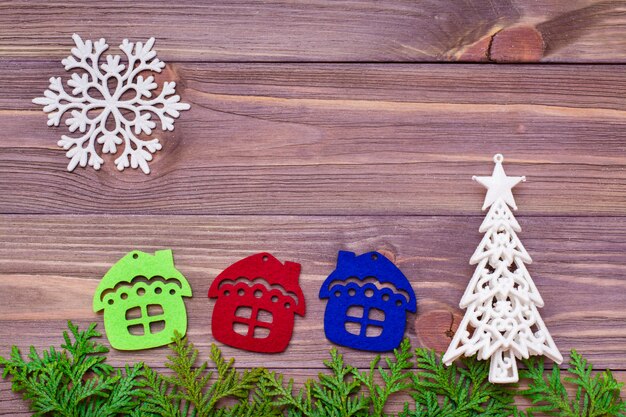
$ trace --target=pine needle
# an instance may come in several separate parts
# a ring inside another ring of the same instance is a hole
[[[623,384],[616,381],[610,370],[594,374],[592,365],[573,349],[570,355],[571,359],[568,372],[571,376],[561,377],[561,371],[555,363],[550,373],[545,372],[543,358],[531,358],[525,361],[526,370],[520,370],[520,377],[530,380],[528,389],[520,391],[521,395],[529,399],[534,405],[527,410],[527,416],[532,417],[536,413],[542,413],[549,416],[570,417],[626,417],[626,403],[619,397]],[[571,384],[575,387],[575,393],[573,397],[567,392],[564,382]]]
[[[147,396],[149,398],[144,405],[144,411],[150,414],[167,417],[201,417],[228,416],[234,412],[245,414],[255,410],[267,408],[268,401],[258,402],[254,400],[249,404],[249,396],[256,386],[260,376],[265,371],[257,368],[240,372],[235,369],[233,359],[226,361],[217,347],[213,344],[210,358],[216,369],[217,373],[216,377],[206,361],[196,366],[199,352],[189,340],[177,333],[170,347],[174,353],[168,357],[165,366],[175,373],[171,376],[164,376],[147,367],[145,372]],[[233,407],[218,407],[221,401],[228,398],[240,401]],[[258,400],[262,397],[258,394],[254,398]]]
[[[3,378],[12,377],[12,391],[22,393],[35,417],[44,416],[87,417],[110,417],[128,415],[139,405],[139,399],[143,398],[142,384],[140,378],[143,365],[139,363],[132,367],[126,366],[124,371],[116,371],[105,362],[108,348],[92,340],[101,336],[95,329],[96,325],[92,323],[86,331],[81,331],[69,321],[68,326],[71,336],[67,331],[63,333],[64,343],[60,352],[53,347],[39,354],[32,346],[26,361],[22,356],[18,348],[14,345],[9,359],[0,357],[0,367],[4,368],[2,374]]]
[[[14,345],[9,358],[0,358],[2,377],[11,379],[13,391],[22,393],[35,417],[321,417],[387,417],[386,408],[391,397],[400,394],[410,394],[413,400],[405,404],[398,417],[531,417],[546,416],[569,417],[626,417],[626,403],[619,397],[623,384],[616,381],[611,371],[594,372],[591,364],[575,351],[571,352],[570,365],[564,377],[557,365],[546,371],[543,358],[527,359],[519,376],[529,381],[527,390],[488,383],[489,363],[466,357],[459,365],[445,366],[438,355],[427,349],[412,349],[408,340],[404,340],[392,356],[374,358],[367,370],[359,370],[346,362],[334,347],[330,352],[330,359],[323,362],[327,371],[306,382],[301,390],[294,390],[294,380],[286,381],[283,375],[260,368],[240,371],[235,368],[233,359],[225,359],[215,345],[211,346],[210,361],[199,362],[199,352],[186,338],[176,333],[165,366],[169,371],[166,375],[140,363],[117,370],[105,363],[108,348],[93,339],[101,337],[92,324],[83,332],[69,321],[60,349],[52,347],[39,353],[33,346],[25,358]],[[526,397],[534,404],[525,411],[518,410],[514,403],[515,395]]]

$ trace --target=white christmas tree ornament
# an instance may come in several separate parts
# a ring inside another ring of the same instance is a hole
[[[127,56],[124,64],[119,55],[108,55],[101,64],[102,53],[109,47],[104,38],[94,42],[90,40],[84,41],[75,33],[73,39],[76,45],[71,51],[71,55],[61,61],[66,71],[75,70],[67,82],[68,92],[66,92],[60,77],[52,77],[43,97],[35,98],[33,102],[44,106],[43,111],[48,113],[48,126],[59,126],[65,113],[70,112],[65,122],[70,132],[80,132],[77,137],[62,136],[57,144],[67,151],[66,156],[71,159],[66,169],[71,172],[78,165],[84,167],[88,165],[98,171],[104,161],[98,152],[116,154],[118,145],[123,145],[123,152],[114,162],[120,171],[127,167],[140,168],[146,175],[150,172],[148,161],[152,161],[152,155],[162,147],[157,138],[142,140],[138,136],[142,134],[150,135],[157,124],[152,119],[153,114],[157,117],[163,130],[170,131],[174,129],[174,118],[178,117],[180,111],[190,109],[189,104],[180,102],[180,96],[175,94],[176,82],[165,82],[159,94],[153,97],[153,92],[158,87],[152,74],[145,78],[140,74],[146,72],[160,72],[166,65],[156,57],[156,53],[152,48],[156,40],[152,37],[144,44],[140,42],[134,43],[125,39],[118,48]]]
[[[495,166],[492,176],[472,178],[488,189],[483,210],[491,207],[479,230],[485,234],[469,263],[478,265],[460,302],[460,308],[468,309],[443,359],[445,364],[449,365],[462,355],[469,356],[476,354],[480,360],[491,359],[489,381],[493,383],[513,383],[519,381],[516,359],[527,358],[531,355],[544,355],[560,364],[563,359],[537,309],[545,304],[525,266],[533,261],[516,235],[521,229],[509,207],[517,209],[511,190],[526,177],[508,177],[502,168],[503,156],[498,154],[494,156]]]

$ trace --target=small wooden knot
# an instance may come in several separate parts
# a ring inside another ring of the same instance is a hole
[[[381,254],[391,261],[395,264],[396,264],[396,257],[395,253],[388,249],[380,249],[376,251]]]
[[[449,310],[434,310],[423,314],[419,314],[415,322],[415,330],[421,346],[432,349],[438,352],[444,352],[448,347],[461,320],[462,316]]]
[[[489,48],[492,40],[492,36],[490,35],[482,38],[476,42],[462,49],[459,53],[457,58],[459,61],[472,62],[489,62]]]
[[[542,35],[536,28],[527,26],[519,26],[501,30],[493,36],[489,54],[490,60],[496,62],[539,62],[544,55],[545,46]]]

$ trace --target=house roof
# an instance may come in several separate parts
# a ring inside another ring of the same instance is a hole
[[[208,295],[211,299],[219,296],[219,287],[223,281],[229,280],[234,282],[244,278],[252,282],[260,278],[266,281],[269,286],[281,286],[287,293],[291,293],[295,296],[296,306],[293,313],[301,315],[305,314],[305,300],[299,282],[299,277],[301,269],[301,264],[286,261],[283,265],[277,258],[268,253],[258,253],[236,262],[227,268],[215,278],[209,290]]]
[[[353,252],[345,251],[339,251],[338,256],[336,269],[329,275],[322,285],[319,296],[321,298],[329,298],[331,284],[336,281],[345,281],[352,277],[362,281],[374,277],[381,283],[386,284],[390,284],[400,291],[405,292],[408,296],[406,307],[407,311],[416,312],[416,297],[409,281],[396,265],[383,255],[377,252],[370,252],[357,256]]]
[[[93,310],[96,312],[103,309],[105,305],[102,299],[103,292],[114,289],[120,283],[130,283],[137,277],[145,277],[148,281],[153,278],[160,277],[167,279],[175,279],[179,281],[181,286],[180,296],[192,296],[192,291],[190,285],[182,274],[174,266],[172,250],[158,250],[153,255],[139,251],[131,251],[111,267],[101,280],[97,288],[93,298]]]

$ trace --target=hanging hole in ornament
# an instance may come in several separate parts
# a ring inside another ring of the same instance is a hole
[[[138,287],[136,291],[136,293],[138,296],[142,296],[145,295],[146,291],[145,288],[141,287]]]
[[[245,294],[245,290],[243,289],[239,289],[237,292],[237,293],[239,296],[243,296]]]
[[[397,300],[395,304],[399,307],[402,306],[402,302],[401,300]]]
[[[382,300],[386,302],[386,300],[387,302],[390,298],[389,294],[383,294],[382,296]]]
[[[263,294],[264,293],[260,290],[255,290],[254,293],[253,292],[255,298],[261,298]]]
[[[137,259],[139,255],[137,253],[133,253],[132,257],[134,258],[132,259]]]
[[[499,153],[494,155],[493,160],[496,163],[502,163],[504,159],[503,155]]]
[[[376,254],[372,254],[371,257],[372,260],[376,261],[378,259],[378,255]]]
[[[262,257],[262,261],[265,262],[267,262],[269,258],[268,259],[268,255],[267,257],[266,255]]]
[[[352,288],[348,290],[348,295],[353,296],[357,295],[356,294],[356,290]]]

